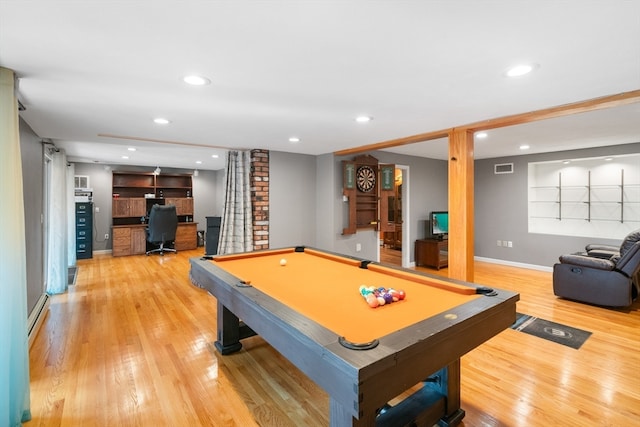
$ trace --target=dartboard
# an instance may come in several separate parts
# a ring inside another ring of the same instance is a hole
[[[365,165],[366,166],[361,166],[357,169],[356,178],[356,183],[359,190],[363,192],[369,192],[373,190],[375,186],[376,180],[376,174],[373,168]]]

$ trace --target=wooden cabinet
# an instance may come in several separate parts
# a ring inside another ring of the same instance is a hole
[[[112,252],[112,256],[122,256],[131,255],[131,228],[127,227],[113,227],[112,232],[113,243]]]
[[[113,243],[112,256],[124,256],[145,254],[147,250],[146,231],[146,224],[136,224],[138,225],[120,226],[114,226],[112,231]],[[179,223],[176,231],[176,235],[174,247],[177,251],[184,250],[197,249],[197,223],[193,222],[188,223]]]
[[[421,239],[416,241],[415,246],[415,260],[416,266],[425,266],[439,269],[448,266],[448,240],[428,239]]]
[[[135,227],[131,229],[131,254],[142,254],[146,252],[146,227]]]
[[[114,198],[112,204],[112,216],[115,218],[121,218],[134,217],[138,219],[146,215],[146,199],[142,198]]]
[[[179,222],[176,234],[175,249],[180,250],[197,249],[197,223],[192,222],[194,213],[194,203],[192,191],[192,176],[187,174],[166,174],[156,175],[152,173],[128,172],[121,172],[115,171],[112,177],[112,185],[113,197],[112,202],[113,246],[112,251],[114,256],[121,256],[143,254],[147,251],[146,232],[146,217],[153,204],[175,204]]]
[[[143,225],[138,225],[134,226],[120,226],[114,227],[112,231],[113,241],[112,256],[124,256],[142,254],[146,253],[146,227]]]
[[[129,217],[129,198],[114,198],[112,202],[112,215],[114,218]]]
[[[182,250],[197,249],[197,223],[182,223],[179,224],[176,232],[175,249],[179,251]]]
[[[176,206],[176,211],[178,216],[189,215],[193,215],[193,198],[165,198],[165,205],[172,205]]]

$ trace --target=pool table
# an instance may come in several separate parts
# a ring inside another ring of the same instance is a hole
[[[460,406],[460,357],[510,326],[515,321],[517,293],[439,277],[301,246],[228,255],[191,259],[190,278],[195,285],[205,289],[217,299],[217,350],[224,355],[241,350],[241,339],[258,334],[330,395],[330,426],[417,425],[457,425],[465,415]],[[360,292],[360,286],[404,290],[405,298],[372,309]],[[387,403],[408,389],[419,389],[400,403],[392,406]]]

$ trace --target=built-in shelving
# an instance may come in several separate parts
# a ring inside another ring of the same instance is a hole
[[[640,206],[640,184],[625,184],[624,169],[620,171],[620,184],[592,184],[591,171],[587,172],[585,185],[562,185],[562,172],[558,172],[558,184],[551,186],[532,186],[530,190],[531,198],[530,202],[532,213],[529,218],[563,220],[599,221],[636,222],[640,223],[640,219],[638,215],[629,214],[628,211],[636,212]],[[631,190],[636,190],[632,194]]]
[[[112,198],[113,256],[142,254],[147,250],[145,230],[149,212],[154,204],[168,204],[175,205],[179,223],[176,235],[175,248],[179,250],[193,249],[197,248],[197,223],[193,222],[194,203],[192,189],[192,176],[187,174],[167,174],[157,175],[152,173],[130,172],[113,172],[112,184],[113,200]]]

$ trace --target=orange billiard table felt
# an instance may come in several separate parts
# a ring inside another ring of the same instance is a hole
[[[308,249],[303,252],[296,252],[292,249],[285,249],[215,257],[213,262],[219,267],[294,310],[350,341],[359,343],[368,342],[404,328],[431,317],[456,312],[456,307],[479,297],[473,288],[377,265],[370,264],[368,269],[359,268],[360,261]],[[361,285],[405,290],[407,297],[403,300],[375,308],[369,306],[359,292]],[[281,266],[279,261],[286,258],[286,266]]]

